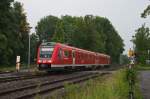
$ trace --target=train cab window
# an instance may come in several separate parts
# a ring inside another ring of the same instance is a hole
[[[40,49],[40,58],[51,58],[54,48],[50,46],[42,46]]]

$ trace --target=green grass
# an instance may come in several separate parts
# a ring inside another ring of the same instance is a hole
[[[113,77],[108,77],[108,80],[106,77],[105,79],[100,77],[94,80],[91,80],[87,82],[87,87],[83,88],[81,88],[76,85],[69,86],[65,87],[66,90],[70,90],[68,92],[63,99],[128,99],[128,93],[129,87],[127,81],[125,79],[125,75],[124,71],[119,71],[113,75],[111,76]]]
[[[150,70],[150,65],[138,64],[134,66],[137,68],[135,69],[140,70]]]
[[[51,99],[55,99],[59,97],[59,99],[128,99],[129,85],[126,76],[126,70],[120,70],[110,76],[99,77],[95,79],[87,81],[83,86],[75,84],[71,85],[65,84],[65,94],[62,96],[58,96],[56,93],[54,97],[48,98]],[[142,99],[139,88],[139,84],[137,82],[135,85],[134,91],[135,95],[135,99]]]
[[[14,66],[0,66],[0,71],[14,71],[16,67]]]
[[[0,70],[1,72],[12,71],[16,71],[16,66],[0,66]],[[27,65],[23,64],[21,64],[20,69],[27,69],[29,67]],[[36,66],[34,65],[30,65],[30,69],[36,68]]]

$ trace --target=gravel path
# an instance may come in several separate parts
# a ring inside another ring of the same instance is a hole
[[[141,86],[141,91],[144,99],[150,99],[150,71],[141,71],[140,74],[140,86],[141,84],[140,88]]]

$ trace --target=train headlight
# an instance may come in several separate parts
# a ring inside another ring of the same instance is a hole
[[[48,63],[52,63],[52,61],[50,60],[48,60]]]
[[[38,60],[38,63],[41,63],[42,61],[43,60]]]

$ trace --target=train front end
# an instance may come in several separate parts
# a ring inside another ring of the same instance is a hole
[[[47,70],[51,69],[52,59],[54,49],[55,45],[55,43],[49,42],[45,42],[47,43],[43,43],[39,46],[37,56],[37,65],[39,70]]]

